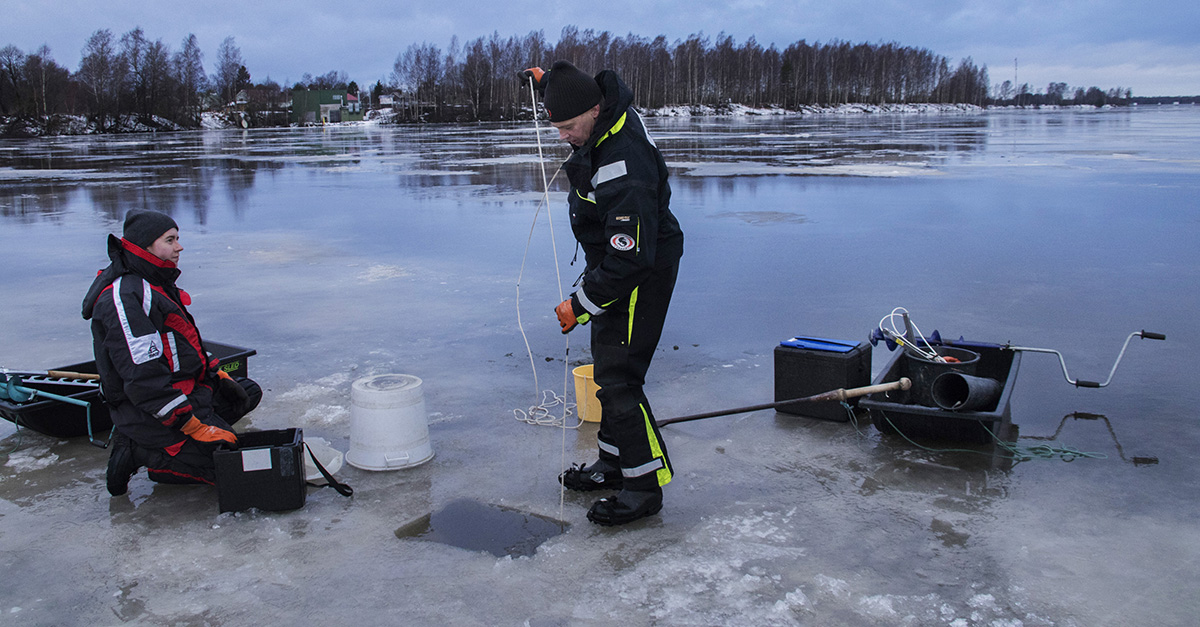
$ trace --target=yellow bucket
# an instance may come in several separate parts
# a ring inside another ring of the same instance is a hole
[[[592,364],[577,367],[573,370],[577,408],[580,420],[588,422],[600,422],[602,409],[596,394],[600,388],[594,381]]]

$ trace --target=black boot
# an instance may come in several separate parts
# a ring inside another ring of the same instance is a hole
[[[112,447],[107,469],[107,489],[113,497],[125,494],[128,488],[128,483],[132,475],[137,472],[139,466],[135,460],[135,454],[132,443],[128,437],[118,432],[113,435],[111,443]]]
[[[657,488],[652,491],[621,490],[617,495],[599,500],[589,510],[587,516],[588,520],[594,523],[605,526],[622,525],[658,513],[662,507],[662,488]]]
[[[561,474],[559,478],[561,484],[568,489],[579,491],[589,491],[605,489],[619,490],[622,486],[623,480],[620,469],[603,461],[598,461],[588,466],[574,465],[569,469]]]

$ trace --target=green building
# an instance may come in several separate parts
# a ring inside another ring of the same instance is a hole
[[[291,122],[300,124],[332,123],[363,120],[363,113],[359,99],[343,90],[292,90],[292,107]]]

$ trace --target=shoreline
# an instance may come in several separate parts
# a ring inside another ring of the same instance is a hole
[[[1136,109],[1139,105],[1036,105],[1026,106],[1004,105],[981,106],[968,104],[928,103],[886,104],[848,103],[837,105],[814,105],[792,110],[774,106],[754,107],[737,104],[719,105],[680,105],[649,109],[638,109],[643,116],[649,118],[840,115],[935,115],[954,114],[975,115],[992,111],[1068,110],[1095,111],[1111,109]],[[159,117],[145,119],[132,115],[122,117],[115,130],[100,131],[86,116],[59,114],[42,121],[22,120],[10,117],[0,117],[0,128],[4,129],[1,138],[26,139],[44,137],[94,135],[120,135],[124,134],[260,128],[292,128],[300,125],[250,125],[242,112],[206,112],[201,115],[201,124],[196,127],[185,127]],[[509,120],[479,120],[464,122],[395,121],[395,112],[381,114],[365,121],[332,123],[327,126],[349,126],[365,124],[472,124],[486,122],[514,122],[528,120],[527,111],[525,115]],[[1161,104],[1157,106],[1186,106]]]

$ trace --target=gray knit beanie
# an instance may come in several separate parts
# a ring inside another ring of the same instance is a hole
[[[543,104],[549,116],[551,122],[562,122],[579,116],[602,101],[602,93],[595,79],[566,61],[556,61],[540,82],[545,85]]]
[[[126,215],[123,228],[123,238],[128,241],[144,249],[148,249],[156,240],[169,230],[178,227],[173,219],[165,214],[155,211],[131,210]]]

